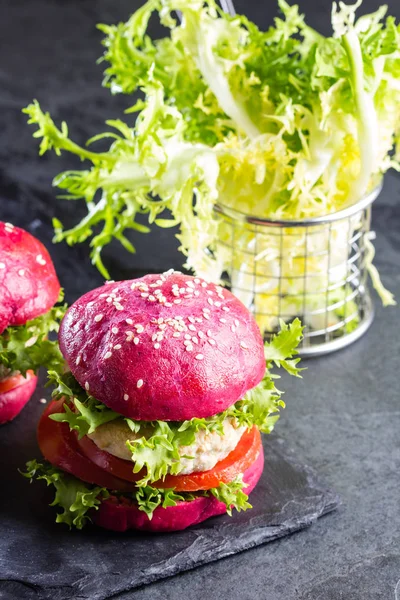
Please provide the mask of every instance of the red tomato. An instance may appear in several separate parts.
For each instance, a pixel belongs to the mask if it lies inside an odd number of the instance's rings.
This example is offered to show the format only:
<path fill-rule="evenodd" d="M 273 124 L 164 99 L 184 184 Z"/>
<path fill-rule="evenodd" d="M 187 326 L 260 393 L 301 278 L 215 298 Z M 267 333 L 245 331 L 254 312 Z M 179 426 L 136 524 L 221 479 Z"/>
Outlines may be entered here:
<path fill-rule="evenodd" d="M 0 394 L 7 392 L 26 383 L 34 377 L 34 373 L 32 370 L 28 370 L 25 377 L 20 373 L 13 374 L 1 380 L 0 381 Z"/>
<path fill-rule="evenodd" d="M 63 408 L 63 400 L 51 402 L 46 408 L 39 422 L 37 434 L 39 447 L 46 460 L 83 481 L 113 490 L 130 492 L 136 487 L 131 483 L 120 479 L 100 468 L 87 458 L 81 451 L 77 444 L 75 435 L 71 432 L 67 423 L 59 423 L 48 418 L 53 413 L 62 412 Z"/>
<path fill-rule="evenodd" d="M 167 475 L 165 479 L 152 483 L 155 488 L 172 488 L 178 491 L 187 491 L 206 490 L 218 486 L 221 482 L 226 483 L 232 481 L 237 475 L 242 474 L 256 459 L 261 449 L 261 437 L 258 429 L 254 427 L 244 433 L 235 449 L 224 459 L 217 463 L 213 469 L 188 475 Z M 98 448 L 90 438 L 85 437 L 77 442 L 82 452 L 99 467 L 116 476 L 133 482 L 143 477 L 144 471 L 133 473 L 133 466 L 132 462 L 118 458 Z"/>

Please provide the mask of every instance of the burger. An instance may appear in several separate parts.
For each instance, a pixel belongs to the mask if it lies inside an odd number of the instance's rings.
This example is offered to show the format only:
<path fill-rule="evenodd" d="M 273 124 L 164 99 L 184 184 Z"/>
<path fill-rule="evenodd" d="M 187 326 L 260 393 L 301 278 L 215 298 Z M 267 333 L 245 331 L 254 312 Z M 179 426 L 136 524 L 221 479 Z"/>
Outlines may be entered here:
<path fill-rule="evenodd" d="M 42 243 L 26 231 L 8 223 L 0 222 L 0 424 L 10 421 L 19 414 L 34 392 L 37 381 L 36 371 L 44 365 L 57 369 L 64 363 L 57 344 L 48 339 L 49 333 L 58 329 L 59 321 L 63 314 L 62 307 L 51 308 L 60 297 L 61 289 L 51 258 Z"/>
<path fill-rule="evenodd" d="M 297 375 L 296 359 L 292 359 L 302 331 L 299 321 L 283 326 L 280 334 L 266 346 L 253 317 L 237 298 L 220 286 L 170 270 L 160 275 L 148 275 L 136 280 L 111 282 L 84 295 L 69 308 L 60 326 L 59 345 L 70 371 L 61 375 L 53 370 L 48 374 L 55 387 L 52 401 L 46 408 L 38 426 L 38 442 L 46 463 L 27 462 L 26 477 L 43 479 L 57 489 L 54 503 L 61 508 L 56 520 L 80 528 L 90 519 L 100 526 L 117 531 L 132 529 L 152 531 L 178 531 L 213 516 L 251 508 L 248 498 L 261 476 L 264 460 L 260 431 L 268 433 L 272 430 L 283 402 L 268 368 L 273 362 Z"/>

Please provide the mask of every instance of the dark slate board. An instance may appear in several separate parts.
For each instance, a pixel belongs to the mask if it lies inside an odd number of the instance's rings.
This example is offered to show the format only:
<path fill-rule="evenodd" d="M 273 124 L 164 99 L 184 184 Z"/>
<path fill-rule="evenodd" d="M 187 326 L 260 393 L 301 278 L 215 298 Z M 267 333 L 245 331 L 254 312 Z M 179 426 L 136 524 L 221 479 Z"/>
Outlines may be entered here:
<path fill-rule="evenodd" d="M 311 469 L 307 467 L 274 435 L 263 437 L 266 460 L 263 476 L 250 498 L 254 509 L 231 517 L 216 517 L 185 532 L 159 535 L 146 535 L 133 532 L 117 534 L 91 527 L 79 532 L 54 523 L 55 510 L 47 505 L 52 498 L 51 493 L 42 482 L 31 484 L 16 472 L 30 458 L 39 456 L 35 438 L 35 425 L 43 406 L 39 401 L 44 388 L 39 388 L 34 397 L 17 420 L 0 428 L 0 455 L 2 478 L 0 501 L 0 596 L 2 600 L 31 599 L 55 600 L 78 599 L 104 600 L 120 593 L 273 540 L 309 526 L 319 517 L 333 510 L 338 504 L 338 497 L 322 485 Z"/>

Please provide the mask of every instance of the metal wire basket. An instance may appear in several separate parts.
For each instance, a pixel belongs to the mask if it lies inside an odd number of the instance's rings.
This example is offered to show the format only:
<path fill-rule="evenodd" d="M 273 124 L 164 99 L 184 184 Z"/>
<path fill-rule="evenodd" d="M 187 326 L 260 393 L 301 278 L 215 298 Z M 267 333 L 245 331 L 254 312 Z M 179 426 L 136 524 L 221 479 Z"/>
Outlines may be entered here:
<path fill-rule="evenodd" d="M 344 347 L 357 339 L 368 329 L 373 319 L 373 306 L 367 284 L 367 251 L 370 234 L 371 205 L 382 188 L 378 187 L 357 203 L 338 212 L 321 217 L 296 221 L 270 220 L 247 215 L 219 204 L 215 208 L 218 218 L 218 241 L 209 253 L 209 259 L 214 263 L 216 271 L 223 272 L 222 281 L 253 313 L 262 331 L 267 339 L 279 329 L 279 319 L 289 322 L 298 315 L 305 326 L 304 337 L 298 353 L 304 356 L 321 355 Z"/>

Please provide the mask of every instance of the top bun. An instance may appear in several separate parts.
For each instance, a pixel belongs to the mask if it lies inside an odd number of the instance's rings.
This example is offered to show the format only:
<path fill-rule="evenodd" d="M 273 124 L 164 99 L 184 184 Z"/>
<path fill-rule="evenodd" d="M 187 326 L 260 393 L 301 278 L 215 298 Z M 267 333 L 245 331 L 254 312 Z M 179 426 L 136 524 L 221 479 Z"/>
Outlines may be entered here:
<path fill-rule="evenodd" d="M 23 325 L 28 321 L 47 312 L 57 300 L 60 292 L 60 285 L 50 256 L 43 244 L 29 233 L 9 223 L 0 222 L 0 334 L 7 326 Z"/>
<path fill-rule="evenodd" d="M 254 318 L 241 302 L 226 289 L 172 270 L 160 275 L 148 275 L 139 279 L 109 283 L 84 295 L 69 308 L 61 324 L 59 338 L 61 350 L 79 384 L 98 400 L 124 416 L 137 420 L 184 420 L 211 416 L 225 410 L 261 381 L 265 371 L 263 340 Z"/>

